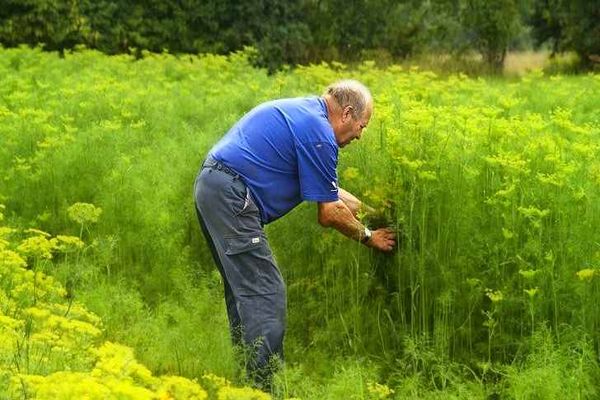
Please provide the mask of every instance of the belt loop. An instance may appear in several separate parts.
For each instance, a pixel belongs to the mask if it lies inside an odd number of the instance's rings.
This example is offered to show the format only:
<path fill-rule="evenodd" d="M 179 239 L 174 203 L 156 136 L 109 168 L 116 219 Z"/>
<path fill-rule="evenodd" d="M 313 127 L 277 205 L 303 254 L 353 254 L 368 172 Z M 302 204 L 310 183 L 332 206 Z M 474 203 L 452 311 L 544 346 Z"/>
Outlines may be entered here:
<path fill-rule="evenodd" d="M 235 171 L 234 169 L 230 168 L 222 163 L 209 156 L 204 162 L 202 168 L 208 168 L 210 172 L 214 169 L 221 171 L 233 177 L 234 180 L 238 180 L 240 178 L 240 174 Z"/>

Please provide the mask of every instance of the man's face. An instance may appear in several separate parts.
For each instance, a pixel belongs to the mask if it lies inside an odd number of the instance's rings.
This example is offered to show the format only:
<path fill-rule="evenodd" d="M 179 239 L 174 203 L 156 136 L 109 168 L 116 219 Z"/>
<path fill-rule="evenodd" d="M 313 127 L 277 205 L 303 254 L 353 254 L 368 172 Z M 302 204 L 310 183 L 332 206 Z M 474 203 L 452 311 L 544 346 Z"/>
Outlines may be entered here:
<path fill-rule="evenodd" d="M 358 140 L 361 138 L 363 131 L 368 125 L 372 112 L 372 107 L 369 105 L 362 116 L 356 118 L 352 115 L 351 111 L 346 113 L 346 109 L 342 118 L 342 127 L 337 137 L 337 144 L 342 148 L 354 140 Z"/>

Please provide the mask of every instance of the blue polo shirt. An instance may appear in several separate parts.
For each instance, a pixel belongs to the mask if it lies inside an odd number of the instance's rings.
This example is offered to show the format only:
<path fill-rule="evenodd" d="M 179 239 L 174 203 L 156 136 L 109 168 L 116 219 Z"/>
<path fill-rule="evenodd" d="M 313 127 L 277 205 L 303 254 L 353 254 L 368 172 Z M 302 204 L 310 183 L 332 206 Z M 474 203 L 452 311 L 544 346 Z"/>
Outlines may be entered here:
<path fill-rule="evenodd" d="M 329 202 L 338 200 L 337 174 L 338 147 L 332 128 L 328 120 L 325 99 L 317 97 L 274 100 L 264 103 L 253 109 L 234 125 L 228 132 L 212 149 L 209 154 L 238 173 L 249 189 L 261 212 L 262 223 L 269 223 L 284 215 L 304 200 L 319 202 Z"/>

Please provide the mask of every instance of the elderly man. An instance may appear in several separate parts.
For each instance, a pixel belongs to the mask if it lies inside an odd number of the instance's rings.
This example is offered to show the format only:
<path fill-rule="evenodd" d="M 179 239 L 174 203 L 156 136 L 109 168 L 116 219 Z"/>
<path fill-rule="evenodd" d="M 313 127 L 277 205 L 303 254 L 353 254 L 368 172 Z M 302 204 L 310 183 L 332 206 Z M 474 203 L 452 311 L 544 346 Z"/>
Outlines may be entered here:
<path fill-rule="evenodd" d="M 331 85 L 321 97 L 311 97 L 275 100 L 259 105 L 244 116 L 210 151 L 195 182 L 195 198 L 200 224 L 224 283 L 226 305 L 233 342 L 248 349 L 247 371 L 258 387 L 269 390 L 271 383 L 272 370 L 269 365 L 273 356 L 282 359 L 286 308 L 285 286 L 269 246 L 263 227 L 284 215 L 304 200 L 316 202 L 318 207 L 318 222 L 325 227 L 333 227 L 349 238 L 381 251 L 391 251 L 395 245 L 395 234 L 389 229 L 370 230 L 356 218 L 362 204 L 356 197 L 338 187 L 336 170 L 339 149 L 360 138 L 371 117 L 373 106 L 371 94 L 365 86 L 355 80 L 344 80 Z"/>

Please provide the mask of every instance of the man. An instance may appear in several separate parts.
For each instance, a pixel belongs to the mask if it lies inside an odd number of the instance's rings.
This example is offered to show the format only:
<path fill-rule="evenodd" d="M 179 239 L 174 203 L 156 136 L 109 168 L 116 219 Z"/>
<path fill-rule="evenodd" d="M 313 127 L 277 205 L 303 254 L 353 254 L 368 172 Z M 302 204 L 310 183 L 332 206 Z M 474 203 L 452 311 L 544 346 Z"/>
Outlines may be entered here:
<path fill-rule="evenodd" d="M 354 240 L 381 251 L 391 251 L 396 243 L 394 231 L 385 228 L 371 231 L 356 218 L 362 204 L 356 197 L 338 187 L 336 170 L 339 149 L 360 138 L 371 117 L 373 106 L 372 98 L 367 88 L 357 81 L 345 80 L 330 85 L 322 97 L 299 98 L 276 100 L 259 105 L 247 114 L 211 149 L 196 180 L 195 187 L 195 198 L 199 221 L 224 282 L 226 303 L 232 338 L 235 345 L 244 345 L 250 352 L 246 368 L 257 386 L 269 390 L 272 371 L 268 366 L 273 356 L 283 359 L 283 341 L 285 326 L 286 300 L 285 286 L 267 241 L 263 226 L 284 215 L 304 200 L 316 202 L 318 206 L 318 222 L 325 227 L 332 227 Z"/>

